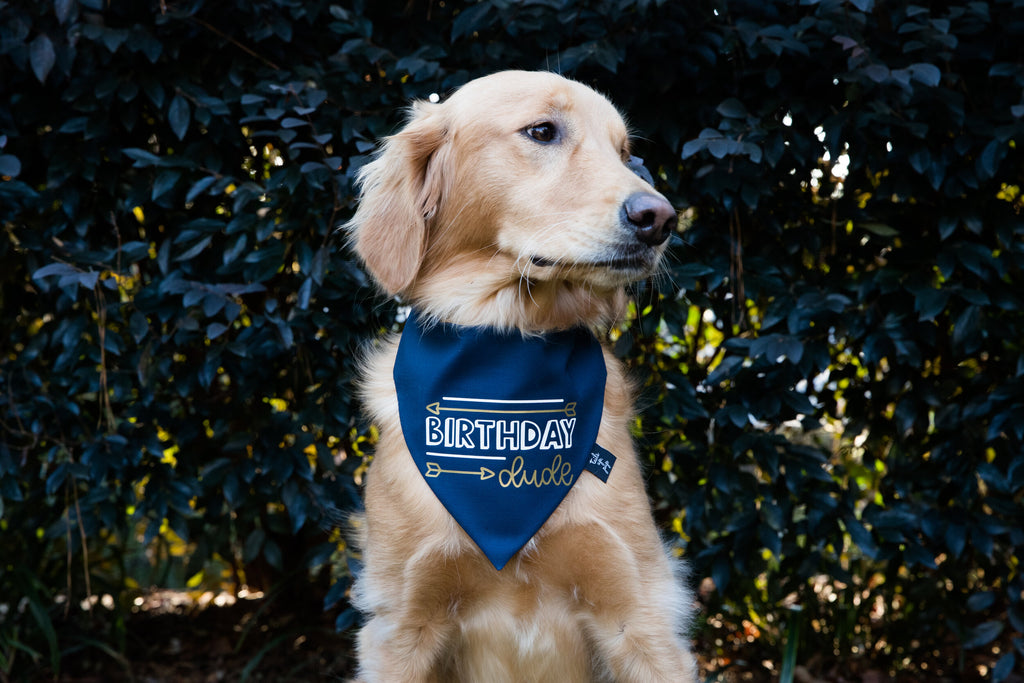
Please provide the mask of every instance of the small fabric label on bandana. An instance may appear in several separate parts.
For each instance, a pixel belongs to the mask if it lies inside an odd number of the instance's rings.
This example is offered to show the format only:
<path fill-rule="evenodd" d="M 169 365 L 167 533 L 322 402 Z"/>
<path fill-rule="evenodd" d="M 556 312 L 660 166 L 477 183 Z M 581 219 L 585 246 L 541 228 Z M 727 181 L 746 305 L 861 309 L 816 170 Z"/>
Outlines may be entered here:
<path fill-rule="evenodd" d="M 605 480 L 615 457 L 594 445 L 602 415 L 606 372 L 601 345 L 588 330 L 578 329 L 532 337 L 480 327 L 424 325 L 414 312 L 409 318 L 399 344 L 394 371 L 403 436 L 417 466 L 435 495 L 498 570 L 532 537 L 554 511 L 586 467 Z M 602 454 L 599 465 L 590 462 L 597 448 Z"/>
<path fill-rule="evenodd" d="M 602 482 L 606 482 L 615 463 L 616 457 L 609 451 L 595 443 L 591 449 L 585 465 L 586 470 L 598 477 Z"/>

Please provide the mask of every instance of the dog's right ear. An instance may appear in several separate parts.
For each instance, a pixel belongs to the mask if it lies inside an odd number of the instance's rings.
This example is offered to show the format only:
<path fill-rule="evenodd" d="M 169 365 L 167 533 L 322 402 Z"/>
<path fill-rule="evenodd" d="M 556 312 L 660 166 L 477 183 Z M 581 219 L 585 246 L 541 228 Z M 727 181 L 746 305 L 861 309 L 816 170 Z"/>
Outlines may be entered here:
<path fill-rule="evenodd" d="M 436 213 L 444 192 L 445 176 L 443 169 L 448 152 L 446 143 L 447 131 L 442 119 L 441 105 L 418 101 L 412 107 L 410 121 L 401 131 L 385 140 L 376 158 L 360 169 L 357 180 L 360 190 L 359 207 L 347 227 L 351 231 L 350 242 L 375 279 L 392 296 L 410 287 L 418 272 L 426 250 L 428 223 Z"/>

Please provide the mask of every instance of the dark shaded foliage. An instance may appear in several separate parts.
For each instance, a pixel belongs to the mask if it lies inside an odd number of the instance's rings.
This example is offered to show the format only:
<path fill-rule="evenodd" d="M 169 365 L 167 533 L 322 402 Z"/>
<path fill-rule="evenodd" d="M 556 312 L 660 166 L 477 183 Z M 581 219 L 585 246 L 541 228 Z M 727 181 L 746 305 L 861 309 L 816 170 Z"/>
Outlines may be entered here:
<path fill-rule="evenodd" d="M 88 591 L 125 596 L 140 574 L 137 549 L 187 544 L 187 557 L 155 563 L 183 580 L 225 569 L 255 584 L 324 567 L 340 546 L 333 528 L 356 499 L 355 480 L 367 434 L 349 386 L 359 346 L 392 324 L 392 307 L 375 299 L 335 229 L 352 212 L 352 177 L 378 138 L 394 130 L 405 103 L 501 68 L 548 68 L 572 75 L 611 95 L 642 135 L 636 149 L 691 223 L 664 277 L 637 291 L 635 316 L 614 343 L 646 382 L 637 434 L 652 459 L 650 486 L 659 517 L 684 545 L 696 577 L 714 580 L 705 608 L 753 620 L 768 639 L 777 638 L 791 603 L 805 609 L 805 648 L 846 658 L 858 651 L 896 668 L 951 640 L 971 654 L 1001 643 L 996 679 L 1024 660 L 1024 586 L 1018 562 L 1024 540 L 1024 305 L 1021 135 L 1024 130 L 1024 2 L 745 1 L 328 2 L 288 0 L 250 2 L 55 0 L 0 3 L 0 335 L 0 593 L 10 610 L 0 617 L 0 663 L 4 670 L 40 661 L 56 670 L 63 650 L 49 606 L 57 593 L 74 603 Z M 313 576 L 330 607 L 344 597 L 345 576 L 321 570 Z"/>

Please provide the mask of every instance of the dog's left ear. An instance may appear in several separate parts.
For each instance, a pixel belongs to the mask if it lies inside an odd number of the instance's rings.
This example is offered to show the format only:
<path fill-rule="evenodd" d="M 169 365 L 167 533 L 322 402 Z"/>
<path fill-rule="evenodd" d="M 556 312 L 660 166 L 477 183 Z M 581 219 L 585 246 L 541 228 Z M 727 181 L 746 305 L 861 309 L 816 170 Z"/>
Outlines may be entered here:
<path fill-rule="evenodd" d="M 347 226 L 352 231 L 351 240 L 355 250 L 379 284 L 391 295 L 401 293 L 413 283 L 419 270 L 426 248 L 428 224 L 437 211 L 444 194 L 445 174 L 442 170 L 447 155 L 446 128 L 443 123 L 442 105 L 418 102 L 412 106 L 410 121 L 402 130 L 386 139 L 377 157 L 360 170 L 357 181 L 361 190 L 358 209 Z"/>

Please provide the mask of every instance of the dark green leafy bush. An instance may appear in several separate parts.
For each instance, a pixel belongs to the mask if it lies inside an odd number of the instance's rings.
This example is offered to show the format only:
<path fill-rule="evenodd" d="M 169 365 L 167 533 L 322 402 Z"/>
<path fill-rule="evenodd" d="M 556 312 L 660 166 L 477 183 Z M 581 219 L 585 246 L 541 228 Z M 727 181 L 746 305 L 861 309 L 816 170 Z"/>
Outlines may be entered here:
<path fill-rule="evenodd" d="M 652 460 L 650 487 L 660 520 L 679 537 L 698 579 L 712 580 L 705 613 L 751 621 L 774 646 L 793 603 L 805 610 L 802 646 L 843 659 L 862 652 L 886 666 L 963 667 L 942 643 L 986 664 L 1000 680 L 1024 659 L 1024 586 L 1019 561 L 1024 540 L 1024 235 L 1021 140 L 1024 129 L 1024 2 L 877 3 L 872 0 L 401 2 L 0 1 L 0 335 L 0 603 L 0 670 L 61 665 L 54 597 L 73 603 L 90 590 L 126 597 L 138 582 L 219 581 L 223 568 L 252 583 L 312 577 L 302 591 L 338 604 L 347 585 L 342 571 L 325 571 L 340 546 L 334 529 L 357 498 L 356 477 L 366 433 L 350 385 L 360 346 L 393 323 L 392 308 L 376 299 L 336 229 L 353 210 L 352 177 L 379 137 L 395 129 L 404 103 L 501 68 L 550 68 L 592 83 L 621 105 L 640 134 L 637 148 L 691 224 L 662 278 L 638 290 L 629 326 L 616 333 L 616 349 L 646 381 L 637 435 Z M 139 544 L 163 559 L 139 569 Z M 175 542 L 188 549 L 183 560 L 165 557 Z M 171 566 L 173 578 L 144 573 Z"/>

